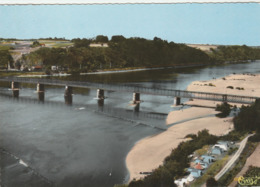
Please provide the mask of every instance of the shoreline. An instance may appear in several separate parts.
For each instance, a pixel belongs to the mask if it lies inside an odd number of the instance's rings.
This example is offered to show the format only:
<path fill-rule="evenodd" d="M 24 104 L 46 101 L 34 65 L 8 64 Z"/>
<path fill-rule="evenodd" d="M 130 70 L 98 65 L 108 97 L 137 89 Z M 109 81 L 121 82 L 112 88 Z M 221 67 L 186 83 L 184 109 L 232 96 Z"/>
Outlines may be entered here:
<path fill-rule="evenodd" d="M 166 122 L 167 130 L 161 133 L 141 139 L 135 144 L 129 152 L 126 158 L 126 165 L 129 172 L 129 182 L 134 179 L 140 179 L 146 176 L 139 172 L 150 172 L 163 164 L 163 160 L 170 154 L 172 150 L 178 146 L 180 142 L 185 141 L 184 137 L 188 134 L 194 133 L 195 135 L 199 130 L 208 129 L 209 133 L 220 136 L 227 133 L 233 129 L 232 117 L 220 118 L 213 116 L 218 113 L 215 110 L 216 104 L 221 103 L 212 101 L 198 100 L 195 99 L 184 104 L 193 106 L 189 108 L 170 112 L 167 117 Z M 191 82 L 187 89 L 189 91 L 199 91 L 219 93 L 228 92 L 227 94 L 231 94 L 244 95 L 260 96 L 260 88 L 257 86 L 260 81 L 260 74 L 233 74 L 222 78 L 205 81 L 197 81 Z M 233 89 L 226 90 L 228 86 L 233 86 Z M 208 86 L 210 82 L 215 86 Z M 243 87 L 243 90 L 235 89 Z M 242 105 L 236 104 L 239 108 Z M 205 106 L 203 107 L 195 107 L 198 106 Z"/>
<path fill-rule="evenodd" d="M 138 68 L 134 69 L 110 70 L 105 71 L 103 70 L 95 72 L 80 73 L 80 75 L 85 75 L 98 74 L 102 74 L 125 73 L 130 72 L 147 71 L 153 70 L 170 69 L 188 68 L 195 67 L 209 66 L 208 65 L 208 64 L 195 64 L 191 65 L 183 65 L 173 66 L 165 67 L 147 68 Z M 31 74 L 27 75 L 20 75 L 16 77 L 44 77 L 61 76 L 69 76 L 72 74 L 64 73 L 55 73 L 51 75 L 42 74 L 44 75 L 35 75 Z M 18 71 L 13 71 L 16 72 L 20 72 Z"/>

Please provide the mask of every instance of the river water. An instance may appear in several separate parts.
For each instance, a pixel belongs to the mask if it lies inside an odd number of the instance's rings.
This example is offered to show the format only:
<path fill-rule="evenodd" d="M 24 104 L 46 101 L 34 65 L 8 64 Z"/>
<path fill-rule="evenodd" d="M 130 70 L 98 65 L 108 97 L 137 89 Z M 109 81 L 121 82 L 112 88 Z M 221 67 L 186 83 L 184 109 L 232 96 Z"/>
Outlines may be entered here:
<path fill-rule="evenodd" d="M 7 84 L 0 86 L 0 138 L 1 158 L 1 180 L 2 186 L 60 186 L 64 187 L 75 186 L 107 187 L 126 182 L 129 177 L 125 162 L 126 155 L 138 140 L 159 133 L 166 129 L 165 120 L 168 113 L 172 110 L 173 97 L 141 95 L 141 103 L 139 112 L 134 111 L 130 103 L 132 99 L 132 93 L 105 92 L 106 99 L 102 108 L 98 106 L 96 98 L 96 90 L 84 89 L 74 89 L 73 104 L 68 106 L 64 102 L 64 87 L 45 87 L 45 103 L 37 102 L 37 95 L 34 85 L 22 84 L 19 99 L 13 99 Z M 63 79 L 121 84 L 156 88 L 179 89 L 184 90 L 194 80 L 207 80 L 222 77 L 234 73 L 260 73 L 260 61 L 244 64 L 233 64 L 221 66 L 197 68 L 155 70 L 106 74 L 94 74 L 77 77 L 67 77 Z"/>

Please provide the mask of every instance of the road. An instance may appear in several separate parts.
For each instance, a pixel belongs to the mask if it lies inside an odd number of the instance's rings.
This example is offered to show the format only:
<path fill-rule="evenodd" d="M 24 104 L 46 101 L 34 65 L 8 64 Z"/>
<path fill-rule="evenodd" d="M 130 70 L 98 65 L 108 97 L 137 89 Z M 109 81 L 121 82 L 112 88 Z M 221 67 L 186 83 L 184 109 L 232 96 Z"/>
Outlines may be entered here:
<path fill-rule="evenodd" d="M 32 42 L 27 42 L 27 41 L 25 42 L 17 42 L 17 43 L 14 47 L 16 48 L 13 50 L 11 50 L 12 56 L 14 60 L 15 61 L 19 60 L 22 56 L 24 54 L 28 54 L 39 49 L 40 47 L 31 48 L 30 45 L 31 47 Z"/>
<path fill-rule="evenodd" d="M 242 152 L 246 144 L 249 137 L 255 134 L 251 134 L 249 135 L 241 141 L 240 146 L 236 153 L 234 155 L 229 161 L 215 177 L 214 177 L 216 181 L 220 179 L 230 168 L 235 162 L 238 158 Z"/>

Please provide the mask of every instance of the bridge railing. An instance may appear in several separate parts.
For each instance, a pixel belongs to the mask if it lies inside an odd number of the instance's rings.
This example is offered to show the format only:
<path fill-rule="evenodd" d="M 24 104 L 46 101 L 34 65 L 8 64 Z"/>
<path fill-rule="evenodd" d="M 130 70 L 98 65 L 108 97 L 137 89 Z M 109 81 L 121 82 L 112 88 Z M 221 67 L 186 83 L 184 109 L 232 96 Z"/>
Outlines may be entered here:
<path fill-rule="evenodd" d="M 95 89 L 103 89 L 109 91 L 132 92 L 145 94 L 152 95 L 158 95 L 165 96 L 178 97 L 192 99 L 198 99 L 218 101 L 224 101 L 238 103 L 253 103 L 256 99 L 260 99 L 259 97 L 245 96 L 226 94 L 221 94 L 205 92 L 186 91 L 182 90 L 163 89 L 159 88 L 153 88 L 136 86 L 121 84 L 108 84 L 88 82 L 74 81 L 68 81 L 53 79 L 31 78 L 9 77 L 5 77 L 0 79 L 0 81 L 10 81 L 8 82 L 15 81 L 13 82 L 31 83 L 35 84 L 37 83 L 49 85 L 53 85 L 66 86 L 86 88 Z"/>

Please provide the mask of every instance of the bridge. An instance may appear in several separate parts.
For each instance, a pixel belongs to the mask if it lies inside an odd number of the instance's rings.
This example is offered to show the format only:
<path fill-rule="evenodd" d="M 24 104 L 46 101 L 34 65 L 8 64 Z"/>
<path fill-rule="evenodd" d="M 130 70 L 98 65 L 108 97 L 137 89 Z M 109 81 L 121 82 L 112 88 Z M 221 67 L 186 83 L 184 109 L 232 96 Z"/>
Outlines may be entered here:
<path fill-rule="evenodd" d="M 88 82 L 74 81 L 67 81 L 51 79 L 31 78 L 7 77 L 2 77 L 0 80 L 2 82 L 11 82 L 11 88 L 13 92 L 13 97 L 19 97 L 19 84 L 24 83 L 37 84 L 38 97 L 40 101 L 44 101 L 44 85 L 65 86 L 65 91 L 64 96 L 66 104 L 72 104 L 72 99 L 73 87 L 82 88 L 97 89 L 97 98 L 100 105 L 104 105 L 105 94 L 104 96 L 104 91 L 111 91 L 133 93 L 133 104 L 140 104 L 140 94 L 154 95 L 163 96 L 167 96 L 174 97 L 174 101 L 175 105 L 179 105 L 181 101 L 181 98 L 196 99 L 209 100 L 214 101 L 247 104 L 254 103 L 256 99 L 260 99 L 260 97 L 246 96 L 226 94 L 221 94 L 205 92 L 200 92 L 179 90 L 167 89 L 153 88 L 133 86 L 121 84 L 108 84 Z"/>

